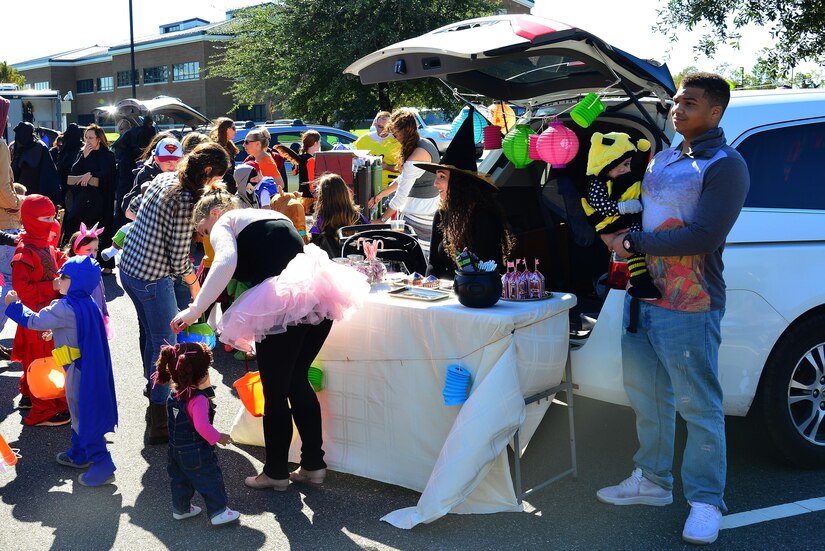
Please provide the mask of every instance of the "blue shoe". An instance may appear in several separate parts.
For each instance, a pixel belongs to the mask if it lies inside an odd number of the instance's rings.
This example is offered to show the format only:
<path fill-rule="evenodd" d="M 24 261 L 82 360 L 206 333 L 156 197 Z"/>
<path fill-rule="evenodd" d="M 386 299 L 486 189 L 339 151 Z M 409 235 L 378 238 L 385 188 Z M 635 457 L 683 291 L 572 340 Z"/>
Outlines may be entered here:
<path fill-rule="evenodd" d="M 61 465 L 79 469 L 84 469 L 90 467 L 92 464 L 92 462 L 88 462 L 80 464 L 73 462 L 69 456 L 67 452 L 61 452 L 55 455 L 56 462 Z"/>

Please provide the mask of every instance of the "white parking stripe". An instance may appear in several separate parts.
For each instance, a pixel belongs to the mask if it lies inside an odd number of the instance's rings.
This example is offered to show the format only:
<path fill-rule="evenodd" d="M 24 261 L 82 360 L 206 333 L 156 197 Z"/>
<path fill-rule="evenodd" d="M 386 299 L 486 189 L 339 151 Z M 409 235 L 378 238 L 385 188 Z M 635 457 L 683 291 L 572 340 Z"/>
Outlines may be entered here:
<path fill-rule="evenodd" d="M 741 527 L 759 523 L 813 512 L 825 510 L 825 496 L 815 498 L 748 511 L 724 516 L 721 522 L 721 529 L 729 529 Z"/>

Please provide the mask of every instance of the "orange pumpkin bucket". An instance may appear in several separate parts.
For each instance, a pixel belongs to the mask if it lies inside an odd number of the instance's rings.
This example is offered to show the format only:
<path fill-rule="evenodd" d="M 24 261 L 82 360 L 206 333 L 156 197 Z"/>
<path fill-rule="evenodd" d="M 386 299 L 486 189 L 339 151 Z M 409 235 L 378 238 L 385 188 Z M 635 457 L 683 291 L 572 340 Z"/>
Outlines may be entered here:
<path fill-rule="evenodd" d="M 236 389 L 243 404 L 250 414 L 256 417 L 261 417 L 264 412 L 264 397 L 262 385 L 259 372 L 255 371 L 250 371 L 233 383 L 234 388 Z"/>
<path fill-rule="evenodd" d="M 53 399 L 60 398 L 65 396 L 65 384 L 66 374 L 64 368 L 56 362 L 52 355 L 34 360 L 29 364 L 26 378 L 30 391 L 36 398 L 43 399 Z"/>

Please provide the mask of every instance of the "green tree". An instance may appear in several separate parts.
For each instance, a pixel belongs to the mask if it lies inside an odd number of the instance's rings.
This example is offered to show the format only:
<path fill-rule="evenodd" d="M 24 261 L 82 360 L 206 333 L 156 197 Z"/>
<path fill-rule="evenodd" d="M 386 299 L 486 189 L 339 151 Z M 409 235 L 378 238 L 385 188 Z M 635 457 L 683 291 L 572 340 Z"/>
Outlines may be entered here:
<path fill-rule="evenodd" d="M 694 66 L 692 65 L 685 68 L 676 74 L 672 77 L 677 88 L 678 88 L 680 84 L 682 79 L 687 75 L 691 73 L 697 72 L 699 70 Z"/>
<path fill-rule="evenodd" d="M 670 37 L 671 41 L 678 41 L 678 31 L 682 29 L 706 28 L 706 32 L 694 48 L 697 52 L 712 57 L 722 43 L 737 46 L 741 36 L 738 30 L 750 24 L 769 27 L 776 44 L 765 52 L 765 69 L 774 77 L 787 75 L 800 61 L 811 61 L 821 63 L 825 60 L 825 2 L 817 0 L 693 0 L 686 2 L 682 0 L 667 0 L 665 7 L 657 10 L 658 20 L 657 29 Z"/>
<path fill-rule="evenodd" d="M 217 32 L 234 34 L 235 38 L 227 43 L 223 52 L 209 63 L 209 76 L 227 78 L 231 82 L 228 91 L 237 105 L 266 102 L 285 115 L 325 123 L 340 121 L 349 122 L 372 117 L 377 109 L 389 110 L 404 105 L 439 107 L 455 106 L 449 90 L 433 79 L 365 86 L 357 78 L 343 74 L 343 70 L 355 60 L 394 42 L 419 35 L 451 22 L 493 13 L 499 1 L 485 0 L 356 0 L 335 3 L 328 0 L 285 0 L 244 10 Z"/>
<path fill-rule="evenodd" d="M 3 61 L 0 64 L 0 82 L 5 83 L 12 83 L 20 85 L 25 84 L 25 77 L 19 74 L 15 68 Z"/>

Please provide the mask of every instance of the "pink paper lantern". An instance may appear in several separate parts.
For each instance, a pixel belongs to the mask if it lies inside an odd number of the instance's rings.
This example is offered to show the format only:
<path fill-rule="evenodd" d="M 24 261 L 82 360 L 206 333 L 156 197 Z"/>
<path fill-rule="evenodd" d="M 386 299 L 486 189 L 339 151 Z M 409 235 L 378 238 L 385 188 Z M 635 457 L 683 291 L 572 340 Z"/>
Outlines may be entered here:
<path fill-rule="evenodd" d="M 494 125 L 483 127 L 483 142 L 485 150 L 493 150 L 502 148 L 502 135 L 501 128 Z"/>
<path fill-rule="evenodd" d="M 538 134 L 534 134 L 529 136 L 529 142 L 528 155 L 530 159 L 537 160 L 542 160 L 537 147 L 539 135 Z"/>
<path fill-rule="evenodd" d="M 539 137 L 537 143 L 537 148 L 541 159 L 550 164 L 556 168 L 562 168 L 574 158 L 579 148 L 579 142 L 575 132 L 564 126 L 561 122 L 554 120 L 550 125 Z"/>

